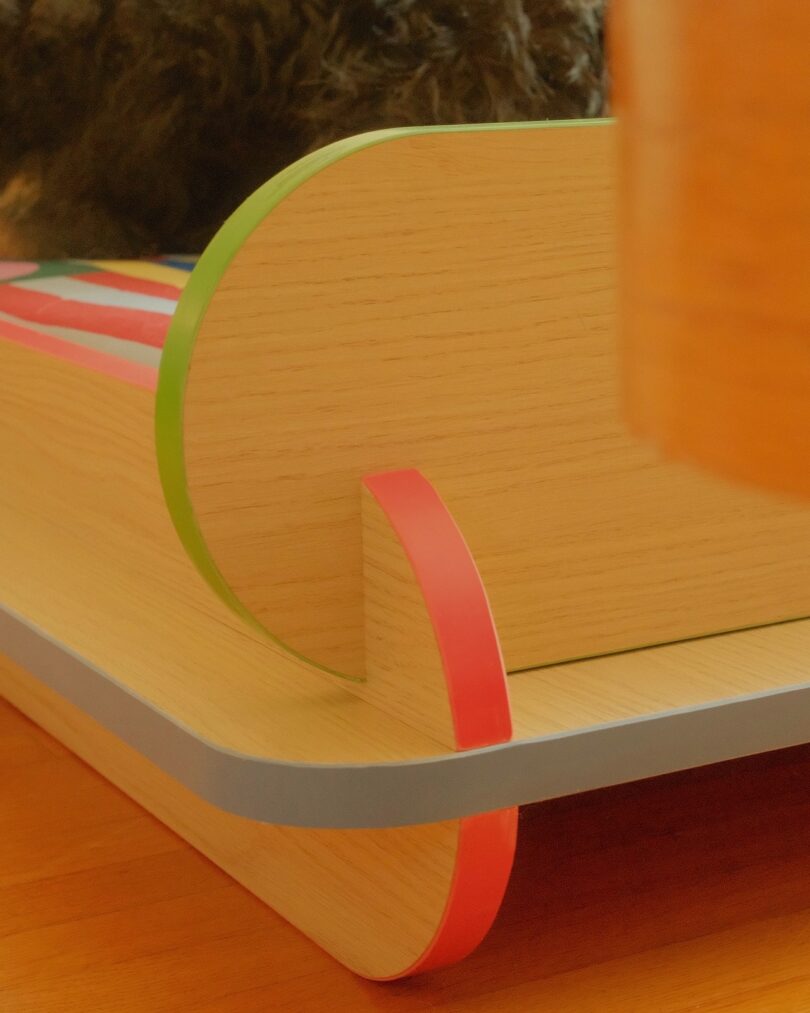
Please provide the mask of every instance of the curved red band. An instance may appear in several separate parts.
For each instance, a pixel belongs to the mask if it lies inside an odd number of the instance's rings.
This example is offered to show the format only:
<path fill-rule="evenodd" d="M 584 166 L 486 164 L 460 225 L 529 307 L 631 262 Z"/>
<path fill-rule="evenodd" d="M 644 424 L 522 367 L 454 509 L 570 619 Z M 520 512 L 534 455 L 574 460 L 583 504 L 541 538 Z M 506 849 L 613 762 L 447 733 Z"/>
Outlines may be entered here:
<path fill-rule="evenodd" d="M 363 482 L 378 502 L 402 545 L 422 592 L 441 654 L 454 725 L 457 750 L 463 750 L 491 745 L 512 739 L 512 727 L 505 668 L 494 622 L 484 586 L 472 555 L 453 517 L 429 481 L 417 470 L 404 470 L 365 477 Z"/>
<path fill-rule="evenodd" d="M 485 588 L 471 553 L 450 512 L 428 480 L 414 469 L 367 476 L 363 481 L 381 507 L 401 543 L 421 589 L 440 650 L 452 715 L 457 749 L 464 750 L 497 744 L 511 739 L 512 727 L 505 668 Z M 516 843 L 518 808 L 508 809 L 461 818 L 454 874 L 444 913 L 433 939 L 414 964 L 393 977 L 404 977 L 450 964 L 469 954 L 485 937 L 502 903 L 513 862 Z"/>

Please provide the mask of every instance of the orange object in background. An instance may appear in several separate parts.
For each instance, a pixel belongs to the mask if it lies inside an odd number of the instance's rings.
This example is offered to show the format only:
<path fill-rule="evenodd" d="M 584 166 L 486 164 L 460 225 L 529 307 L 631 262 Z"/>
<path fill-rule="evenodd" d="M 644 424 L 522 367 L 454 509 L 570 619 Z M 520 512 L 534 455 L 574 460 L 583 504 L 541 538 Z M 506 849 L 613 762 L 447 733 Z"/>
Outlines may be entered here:
<path fill-rule="evenodd" d="M 621 333 L 627 416 L 635 433 L 655 440 L 666 454 L 698 462 L 728 476 L 810 496 L 810 57 L 810 3 L 797 0 L 615 0 L 612 44 L 620 143 Z"/>

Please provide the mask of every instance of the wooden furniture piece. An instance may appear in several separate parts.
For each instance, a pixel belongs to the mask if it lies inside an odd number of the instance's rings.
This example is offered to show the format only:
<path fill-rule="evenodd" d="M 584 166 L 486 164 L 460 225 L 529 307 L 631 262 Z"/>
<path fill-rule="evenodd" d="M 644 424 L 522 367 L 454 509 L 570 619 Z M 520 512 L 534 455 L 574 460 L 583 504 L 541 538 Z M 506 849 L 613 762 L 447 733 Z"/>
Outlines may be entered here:
<path fill-rule="evenodd" d="M 619 415 L 614 338 L 614 124 L 602 123 L 388 131 L 349 139 L 309 156 L 266 184 L 230 219 L 197 264 L 178 306 L 159 369 L 112 375 L 102 357 L 81 364 L 52 346 L 0 339 L 0 600 L 1 688 L 4 695 L 353 970 L 383 980 L 437 967 L 468 953 L 487 931 L 507 885 L 521 804 L 809 741 L 810 519 L 805 512 L 658 460 L 624 433 Z"/>
<path fill-rule="evenodd" d="M 810 218 L 810 132 L 806 127 L 810 93 L 806 51 L 810 32 L 810 6 L 790 0 L 723 0 L 709 4 L 696 0 L 616 0 L 613 13 L 614 68 L 621 158 L 622 342 L 624 346 L 628 418 L 635 431 L 653 439 L 669 454 L 698 462 L 730 477 L 805 496 L 810 493 Z"/>

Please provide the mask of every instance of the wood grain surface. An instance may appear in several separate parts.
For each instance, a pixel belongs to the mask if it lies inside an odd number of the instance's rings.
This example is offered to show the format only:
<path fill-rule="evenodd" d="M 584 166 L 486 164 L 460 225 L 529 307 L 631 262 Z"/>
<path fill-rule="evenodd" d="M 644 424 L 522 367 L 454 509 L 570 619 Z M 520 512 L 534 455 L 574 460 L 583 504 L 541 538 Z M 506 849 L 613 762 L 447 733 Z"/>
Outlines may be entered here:
<path fill-rule="evenodd" d="M 674 457 L 697 461 L 722 474 L 805 496 L 810 495 L 810 284 L 810 131 L 807 127 L 810 92 L 807 45 L 810 34 L 810 4 L 793 0 L 654 0 L 618 0 L 613 5 L 615 97 L 621 139 L 620 208 L 622 318 L 628 414 L 638 432 L 654 439 Z"/>
<path fill-rule="evenodd" d="M 225 581 L 247 609 L 285 643 L 330 669 L 361 675 L 364 657 L 360 482 L 364 474 L 415 467 L 431 481 L 460 525 L 483 577 L 510 672 L 562 660 L 810 613 L 810 514 L 761 494 L 737 490 L 682 466 L 664 464 L 625 433 L 620 417 L 615 332 L 615 137 L 612 123 L 426 134 L 390 140 L 342 158 L 307 180 L 260 220 L 230 261 L 205 311 L 195 343 L 184 397 L 185 464 L 196 521 L 186 516 L 177 526 L 198 526 Z M 217 257 L 216 240 L 203 260 Z"/>
<path fill-rule="evenodd" d="M 435 739 L 350 693 L 346 682 L 323 676 L 245 628 L 206 585 L 185 555 L 166 514 L 151 449 L 152 405 L 149 393 L 8 343 L 0 343 L 2 425 L 0 429 L 0 600 L 61 642 L 203 735 L 224 746 L 284 760 L 379 762 L 442 754 L 448 749 Z M 807 680 L 806 660 L 810 646 L 810 622 L 804 621 L 638 652 L 605 657 L 510 676 L 509 687 L 516 738 L 527 738 L 800 684 Z M 751 597 L 765 602 L 779 582 L 765 560 L 777 537 L 763 515 L 760 541 L 738 546 L 759 560 L 748 580 L 734 584 L 734 607 L 742 612 Z M 810 587 L 810 550 L 802 556 L 799 531 L 806 526 L 803 509 L 787 516 L 780 544 L 796 599 Z M 604 628 L 616 615 L 606 601 L 595 617 Z M 698 548 L 711 532 L 698 524 Z M 691 599 L 680 597 L 683 608 L 692 610 Z M 634 581 L 627 594 L 639 591 Z"/>
<path fill-rule="evenodd" d="M 0 1009 L 5 1013 L 325 1013 L 335 1010 L 470 1013 L 717 1013 L 802 1013 L 810 1008 L 810 859 L 807 842 L 810 837 L 810 747 L 536 806 L 522 812 L 517 863 L 503 911 L 488 939 L 472 958 L 450 969 L 408 982 L 376 986 L 352 975 L 8 705 L 0 702 Z"/>
<path fill-rule="evenodd" d="M 400 976 L 420 962 L 444 928 L 445 914 L 457 897 L 455 886 L 463 849 L 469 855 L 469 835 L 461 833 L 467 818 L 423 825 L 369 830 L 322 830 L 269 825 L 234 816 L 202 800 L 13 663 L 0 657 L 0 693 L 100 772 L 347 966 L 368 978 L 385 979 Z M 487 880 L 493 868 L 501 890 L 493 889 L 478 922 L 480 932 L 469 944 L 475 946 L 496 913 L 514 853 L 515 814 L 499 829 L 497 818 L 482 830 L 495 843 L 491 855 L 475 844 L 480 835 L 473 834 L 473 849 L 480 857 L 479 873 Z M 469 882 L 469 865 L 466 861 L 465 883 Z"/>
<path fill-rule="evenodd" d="M 150 393 L 7 342 L 0 342 L 3 383 L 0 388 L 0 600 L 65 645 L 214 741 L 268 756 L 329 762 L 428 755 L 445 751 L 439 744 L 350 694 L 341 686 L 250 631 L 212 593 L 187 558 L 172 527 L 162 497 L 153 448 L 153 399 Z"/>

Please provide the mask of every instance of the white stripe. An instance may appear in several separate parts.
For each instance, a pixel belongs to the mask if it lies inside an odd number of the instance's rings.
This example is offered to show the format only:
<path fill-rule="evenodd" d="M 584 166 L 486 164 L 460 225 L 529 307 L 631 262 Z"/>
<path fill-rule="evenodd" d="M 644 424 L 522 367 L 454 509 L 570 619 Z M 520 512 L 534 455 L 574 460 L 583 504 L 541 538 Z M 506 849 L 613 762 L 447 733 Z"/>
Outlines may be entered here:
<path fill-rule="evenodd" d="M 13 286 L 56 296 L 68 300 L 87 304 L 134 310 L 142 310 L 171 316 L 176 308 L 176 300 L 151 296 L 77 280 L 69 277 L 55 276 L 18 282 Z"/>
<path fill-rule="evenodd" d="M 136 342 L 53 325 L 45 325 L 39 322 L 33 322 L 15 317 L 0 311 L 0 321 L 6 321 L 39 333 L 64 340 L 72 344 L 105 353 L 120 359 L 153 367 L 158 367 L 162 349 Z"/>

